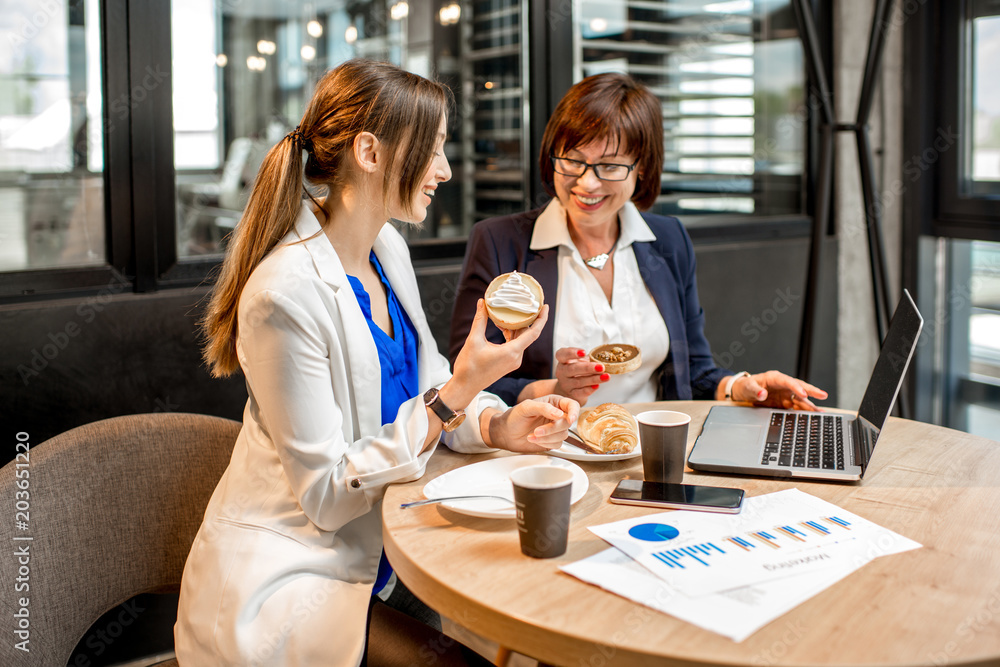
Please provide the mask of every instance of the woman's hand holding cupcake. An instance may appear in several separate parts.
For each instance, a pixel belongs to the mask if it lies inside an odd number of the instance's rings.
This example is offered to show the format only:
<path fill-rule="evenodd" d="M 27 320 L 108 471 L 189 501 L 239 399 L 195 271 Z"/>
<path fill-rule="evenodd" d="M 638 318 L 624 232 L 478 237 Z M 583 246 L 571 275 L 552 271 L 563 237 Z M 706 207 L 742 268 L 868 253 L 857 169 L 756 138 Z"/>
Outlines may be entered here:
<path fill-rule="evenodd" d="M 487 317 L 484 300 L 480 299 L 477 303 L 477 310 L 469 334 L 463 347 L 455 360 L 453 371 L 454 379 L 469 387 L 469 398 L 480 391 L 520 367 L 524 350 L 538 338 L 547 320 L 549 310 L 547 306 L 543 306 L 530 326 L 520 330 L 505 343 L 500 345 L 491 342 L 485 337 Z"/>
<path fill-rule="evenodd" d="M 485 336 L 487 316 L 485 302 L 480 298 L 470 332 L 454 364 L 453 376 L 441 391 L 455 396 L 455 405 L 465 405 L 479 391 L 520 366 L 524 350 L 537 339 L 548 318 L 549 308 L 544 304 L 529 327 L 518 329 L 502 346 L 488 341 Z M 540 451 L 559 447 L 579 411 L 579 404 L 571 398 L 560 396 L 543 396 L 535 400 L 525 401 L 501 413 L 490 409 L 484 410 L 481 416 L 480 427 L 487 445 L 520 452 Z"/>

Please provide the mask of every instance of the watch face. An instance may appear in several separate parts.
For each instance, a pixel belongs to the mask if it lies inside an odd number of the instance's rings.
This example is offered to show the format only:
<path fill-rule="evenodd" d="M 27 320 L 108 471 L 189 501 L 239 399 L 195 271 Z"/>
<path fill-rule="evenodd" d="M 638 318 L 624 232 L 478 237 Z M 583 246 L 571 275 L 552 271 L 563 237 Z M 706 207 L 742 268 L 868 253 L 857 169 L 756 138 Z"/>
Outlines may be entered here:
<path fill-rule="evenodd" d="M 465 411 L 457 411 L 452 418 L 444 422 L 443 429 L 447 432 L 451 432 L 458 428 L 464 421 L 466 417 Z"/>

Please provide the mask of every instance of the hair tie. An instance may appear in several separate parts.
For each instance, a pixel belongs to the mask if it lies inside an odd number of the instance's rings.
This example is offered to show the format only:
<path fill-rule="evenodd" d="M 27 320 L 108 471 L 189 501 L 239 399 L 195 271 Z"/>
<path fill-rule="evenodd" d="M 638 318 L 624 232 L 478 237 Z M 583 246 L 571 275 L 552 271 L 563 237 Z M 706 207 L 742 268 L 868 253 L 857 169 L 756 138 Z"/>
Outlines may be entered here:
<path fill-rule="evenodd" d="M 304 133 L 300 130 L 300 126 L 296 126 L 294 130 L 288 133 L 285 138 L 290 138 L 293 143 L 293 147 L 300 151 L 305 149 L 308 153 L 312 151 L 312 142 L 304 136 Z"/>

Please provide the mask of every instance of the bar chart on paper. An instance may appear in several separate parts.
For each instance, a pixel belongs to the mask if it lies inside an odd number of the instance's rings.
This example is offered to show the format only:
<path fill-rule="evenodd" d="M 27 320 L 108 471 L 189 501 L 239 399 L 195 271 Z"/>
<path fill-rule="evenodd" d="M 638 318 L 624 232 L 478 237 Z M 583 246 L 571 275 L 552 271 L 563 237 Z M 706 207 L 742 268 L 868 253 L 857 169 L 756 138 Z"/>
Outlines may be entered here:
<path fill-rule="evenodd" d="M 749 554 L 759 549 L 765 552 L 787 549 L 801 550 L 805 547 L 817 547 L 851 537 L 847 533 L 851 528 L 851 522 L 835 516 L 826 516 L 785 525 L 778 525 L 766 530 L 751 531 L 737 535 L 730 535 L 720 540 L 693 544 L 657 551 L 650 552 L 651 556 L 670 569 L 681 570 L 689 568 L 720 566 L 725 567 L 728 563 L 727 554 L 738 555 L 742 552 Z M 793 565 L 806 564 L 802 562 Z"/>
<path fill-rule="evenodd" d="M 774 549 L 780 549 L 786 546 L 796 547 L 811 543 L 815 544 L 817 536 L 823 538 L 833 535 L 835 540 L 849 536 L 845 534 L 838 537 L 835 533 L 851 530 L 851 522 L 835 516 L 807 520 L 787 525 L 778 525 L 768 530 L 753 531 L 745 534 L 727 537 L 725 541 L 730 544 L 748 551 L 764 546 Z"/>
<path fill-rule="evenodd" d="M 656 575 L 689 596 L 700 596 L 836 566 L 863 550 L 864 545 L 856 540 L 855 516 L 830 513 L 812 515 L 801 512 L 794 520 L 778 523 L 759 516 L 756 521 L 735 521 L 724 523 L 675 515 L 670 523 L 649 523 L 600 531 L 599 535 L 619 548 Z"/>
<path fill-rule="evenodd" d="M 742 513 L 735 515 L 680 511 L 649 515 L 591 527 L 591 531 L 614 546 L 671 586 L 690 597 L 699 597 L 791 576 L 855 568 L 872 559 L 874 554 L 895 553 L 916 548 L 918 544 L 837 506 L 795 489 L 747 499 Z"/>
<path fill-rule="evenodd" d="M 651 598 L 668 602 L 649 605 L 739 641 L 774 618 L 838 581 L 875 558 L 919 548 L 920 544 L 836 505 L 794 488 L 746 499 L 741 513 L 735 515 L 682 511 L 647 514 L 589 527 L 591 531 L 614 546 L 617 553 L 604 552 L 561 568 L 572 575 L 644 604 Z"/>

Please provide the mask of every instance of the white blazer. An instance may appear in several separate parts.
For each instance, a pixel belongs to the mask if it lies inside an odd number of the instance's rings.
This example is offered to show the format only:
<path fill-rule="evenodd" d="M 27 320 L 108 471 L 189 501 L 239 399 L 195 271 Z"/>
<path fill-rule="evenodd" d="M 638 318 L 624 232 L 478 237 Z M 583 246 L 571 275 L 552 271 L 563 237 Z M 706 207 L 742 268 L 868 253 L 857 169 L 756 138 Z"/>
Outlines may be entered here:
<path fill-rule="evenodd" d="M 176 654 L 182 667 L 237 665 L 358 665 L 364 648 L 366 613 L 382 549 L 380 505 L 387 484 L 420 478 L 434 447 L 421 454 L 429 424 L 421 395 L 403 403 L 393 424 L 381 425 L 381 371 L 376 346 L 338 256 L 313 213 L 303 205 L 294 230 L 255 268 L 239 300 L 238 354 L 249 392 L 242 429 L 228 468 L 213 495 L 184 569 L 175 635 Z M 373 247 L 388 279 L 417 332 L 420 391 L 443 384 L 450 376 L 448 361 L 438 351 L 424 315 L 406 242 L 386 223 Z M 455 451 L 486 452 L 477 417 L 485 407 L 507 408 L 499 398 L 483 392 L 466 408 L 469 418 L 443 440 Z"/>

